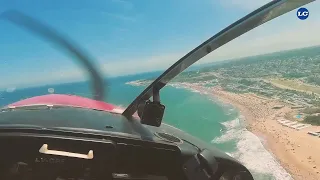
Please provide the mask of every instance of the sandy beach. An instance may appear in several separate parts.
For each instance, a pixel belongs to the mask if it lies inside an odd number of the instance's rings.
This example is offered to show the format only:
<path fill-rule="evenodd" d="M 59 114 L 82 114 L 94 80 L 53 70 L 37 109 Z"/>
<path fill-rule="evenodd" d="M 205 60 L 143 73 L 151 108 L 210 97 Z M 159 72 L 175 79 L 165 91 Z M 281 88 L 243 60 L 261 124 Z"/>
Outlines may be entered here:
<path fill-rule="evenodd" d="M 295 180 L 316 180 L 320 179 L 320 138 L 312 136 L 307 134 L 308 131 L 320 131 L 320 127 L 313 126 L 298 131 L 281 125 L 277 120 L 284 118 L 285 114 L 293 111 L 288 105 L 278 102 L 277 101 L 259 97 L 253 94 L 237 94 L 224 91 L 218 88 L 214 88 L 210 90 L 215 97 L 226 103 L 231 104 L 239 110 L 246 120 L 248 130 L 259 136 L 266 138 L 266 144 L 264 144 L 267 149 L 274 154 L 281 164 L 292 176 Z M 285 105 L 282 109 L 273 109 L 274 106 L 280 104 Z"/>
<path fill-rule="evenodd" d="M 210 95 L 218 99 L 224 103 L 230 104 L 237 108 L 245 118 L 247 129 L 259 137 L 263 137 L 262 142 L 267 150 L 272 153 L 279 162 L 295 180 L 320 180 L 320 138 L 307 134 L 308 131 L 320 131 L 320 126 L 311 126 L 300 130 L 296 130 L 288 127 L 282 126 L 277 120 L 285 118 L 286 113 L 292 113 L 296 110 L 291 109 L 290 105 L 274 100 L 263 97 L 261 97 L 251 93 L 243 94 L 239 94 L 228 92 L 216 87 L 209 88 L 203 87 L 199 85 L 187 83 L 179 83 L 179 86 L 197 91 L 203 94 Z M 280 109 L 274 109 L 274 107 L 278 105 L 284 105 L 284 107 Z"/>

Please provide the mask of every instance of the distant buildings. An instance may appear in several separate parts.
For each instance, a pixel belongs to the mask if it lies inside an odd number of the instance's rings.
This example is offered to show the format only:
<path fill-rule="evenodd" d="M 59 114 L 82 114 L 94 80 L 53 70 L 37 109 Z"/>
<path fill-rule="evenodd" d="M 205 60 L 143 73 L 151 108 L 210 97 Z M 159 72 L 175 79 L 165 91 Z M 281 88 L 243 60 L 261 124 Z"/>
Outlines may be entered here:
<path fill-rule="evenodd" d="M 197 83 L 200 85 L 208 87 L 215 86 L 220 86 L 225 90 L 237 93 L 252 93 L 270 98 L 279 100 L 292 105 L 292 108 L 302 108 L 307 107 L 320 106 L 320 97 L 313 93 L 309 93 L 286 89 L 274 86 L 268 81 L 269 79 L 288 80 L 299 85 L 306 83 L 312 83 L 313 81 L 318 79 L 313 77 L 320 77 L 319 65 L 320 59 L 320 48 L 317 50 L 312 53 L 302 51 L 298 53 L 295 51 L 281 54 L 275 53 L 273 55 L 249 57 L 239 61 L 229 62 L 222 65 L 210 67 L 206 67 L 204 71 L 200 70 L 196 72 L 189 72 L 178 76 L 175 80 L 181 82 Z M 309 82 L 311 78 L 312 82 Z M 318 54 L 314 52 L 319 52 Z"/>

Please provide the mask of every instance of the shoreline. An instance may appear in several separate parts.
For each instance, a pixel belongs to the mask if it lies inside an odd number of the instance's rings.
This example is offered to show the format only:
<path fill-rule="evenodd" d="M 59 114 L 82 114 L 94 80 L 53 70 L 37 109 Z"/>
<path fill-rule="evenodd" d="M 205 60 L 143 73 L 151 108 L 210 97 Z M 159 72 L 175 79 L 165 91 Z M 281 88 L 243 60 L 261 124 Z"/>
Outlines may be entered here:
<path fill-rule="evenodd" d="M 291 105 L 281 102 L 277 100 L 259 96 L 251 93 L 239 94 L 226 91 L 219 87 L 205 87 L 200 84 L 180 82 L 178 83 L 171 83 L 170 86 L 177 88 L 182 88 L 211 97 L 223 104 L 227 104 L 232 106 L 239 111 L 240 115 L 244 117 L 243 121 L 247 131 L 256 137 L 256 142 L 260 143 L 266 153 L 260 152 L 257 153 L 261 155 L 260 157 L 252 156 L 256 161 L 264 157 L 267 152 L 272 159 L 271 165 L 269 161 L 263 161 L 264 165 L 261 166 L 266 168 L 274 175 L 276 179 L 284 179 L 307 180 L 316 180 L 320 179 L 320 152 L 320 138 L 309 135 L 307 131 L 320 131 L 320 126 L 311 126 L 300 130 L 296 130 L 282 125 L 276 120 L 287 119 L 285 115 L 296 113 L 297 109 L 291 109 Z M 278 106 L 282 104 L 282 109 L 272 108 Z M 276 163 L 278 167 L 273 167 L 272 163 Z M 244 151 L 245 155 L 246 154 L 251 152 Z M 248 150 L 247 145 L 243 146 Z M 254 146 L 252 150 L 256 150 Z"/>
<path fill-rule="evenodd" d="M 251 94 L 237 94 L 225 91 L 218 88 L 212 88 L 209 93 L 224 103 L 230 104 L 239 110 L 240 114 L 245 117 L 245 123 L 247 126 L 247 130 L 253 133 L 260 138 L 262 135 L 265 141 L 261 141 L 266 150 L 268 150 L 288 173 L 296 180 L 304 180 L 302 179 L 315 180 L 320 179 L 320 157 L 318 153 L 320 150 L 319 144 L 320 142 L 320 138 L 313 137 L 307 134 L 307 131 L 311 131 L 316 129 L 320 130 L 320 127 L 313 127 L 304 129 L 299 131 L 280 125 L 276 120 L 280 118 L 284 118 L 285 114 L 293 110 L 286 106 L 279 110 L 271 109 L 272 105 L 281 104 L 285 105 L 285 104 L 272 100 L 264 100 Z M 202 87 L 197 86 L 197 89 Z"/>
<path fill-rule="evenodd" d="M 320 179 L 320 153 L 320 138 L 312 136 L 307 134 L 308 131 L 320 131 L 320 126 L 312 126 L 298 131 L 282 125 L 276 121 L 280 119 L 285 119 L 286 114 L 296 112 L 291 106 L 273 99 L 263 98 L 251 93 L 240 94 L 224 91 L 223 89 L 216 87 L 206 87 L 193 83 L 177 83 L 171 85 L 174 87 L 180 87 L 191 90 L 198 93 L 211 96 L 225 104 L 230 104 L 239 111 L 240 115 L 244 116 L 244 121 L 247 130 L 254 134 L 262 144 L 265 150 L 267 150 L 276 161 L 294 180 L 316 180 Z M 273 107 L 279 105 L 283 105 L 282 109 L 274 109 Z"/>

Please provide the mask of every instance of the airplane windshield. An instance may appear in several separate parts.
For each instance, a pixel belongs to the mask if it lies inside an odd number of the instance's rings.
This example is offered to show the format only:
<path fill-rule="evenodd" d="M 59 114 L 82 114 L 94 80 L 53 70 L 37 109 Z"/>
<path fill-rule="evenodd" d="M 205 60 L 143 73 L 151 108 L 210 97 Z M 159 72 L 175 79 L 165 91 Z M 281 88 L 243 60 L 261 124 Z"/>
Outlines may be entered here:
<path fill-rule="evenodd" d="M 278 17 L 284 11 L 298 5 L 296 0 L 275 0 L 273 5 L 279 5 L 277 9 L 269 12 L 239 28 L 242 32 L 237 31 L 218 38 L 201 52 L 189 57 L 195 62 L 182 63 L 156 85 L 161 86 L 160 99 L 165 106 L 163 121 L 217 147 L 242 163 L 252 172 L 255 179 L 274 179 L 278 180 L 301 179 L 320 179 L 320 80 L 320 2 L 303 1 L 302 6 Z M 135 113 L 140 102 L 134 100 L 169 67 L 214 35 L 271 0 L 248 1 L 220 0 L 205 0 L 201 2 L 194 0 L 131 1 L 127 0 L 67 1 L 58 0 L 51 3 L 30 0 L 22 2 L 6 1 L 0 8 L 0 13 L 13 9 L 56 29 L 48 39 L 48 31 L 43 30 L 42 38 L 18 26 L 7 16 L 0 16 L 0 57 L 1 61 L 0 106 L 0 125 L 7 124 L 1 122 L 1 114 L 9 109 L 24 110 L 21 106 L 51 107 L 56 106 L 89 110 L 88 117 L 92 110 L 104 111 L 94 115 L 100 118 L 106 113 L 112 111 L 121 115 L 129 106 L 128 115 Z M 69 119 L 66 126 L 70 127 L 89 128 L 100 126 L 101 122 L 89 121 L 97 126 L 89 126 Z M 39 125 L 38 120 L 27 122 L 19 122 L 19 124 Z M 54 35 L 57 30 L 62 39 L 68 37 L 68 43 Z M 291 2 L 291 7 L 283 2 Z M 51 117 L 50 122 L 55 122 Z"/>

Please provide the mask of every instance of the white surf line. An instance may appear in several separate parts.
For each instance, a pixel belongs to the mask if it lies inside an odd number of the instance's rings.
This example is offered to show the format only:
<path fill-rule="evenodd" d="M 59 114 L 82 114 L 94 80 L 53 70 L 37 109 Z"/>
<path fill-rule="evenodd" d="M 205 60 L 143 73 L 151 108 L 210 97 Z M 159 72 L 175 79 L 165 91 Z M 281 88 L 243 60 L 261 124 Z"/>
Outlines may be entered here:
<path fill-rule="evenodd" d="M 247 130 L 245 126 L 243 128 L 241 125 L 241 120 L 244 120 L 245 117 L 243 115 L 239 114 L 238 118 L 228 121 L 221 123 L 226 128 L 226 132 L 224 132 L 221 136 L 217 137 L 212 140 L 213 143 L 224 143 L 229 142 L 235 140 L 236 142 L 236 150 L 233 152 L 229 152 L 230 155 L 246 165 L 250 171 L 254 172 L 255 179 L 259 179 L 260 175 L 263 174 L 263 176 L 272 176 L 276 180 L 291 180 L 293 179 L 289 173 L 285 170 L 277 160 L 274 155 L 265 148 L 260 138 L 251 132 Z M 259 160 L 255 159 L 259 156 Z M 225 104 L 224 101 L 220 103 Z"/>
<path fill-rule="evenodd" d="M 244 116 L 240 114 L 238 118 L 222 123 L 225 126 L 226 130 L 221 136 L 215 138 L 210 142 L 215 143 L 225 143 L 233 140 L 237 140 L 236 147 L 236 152 L 228 152 L 228 154 L 247 165 L 250 170 L 256 173 L 269 175 L 273 176 L 277 180 L 292 180 L 291 176 L 281 165 L 273 155 L 272 153 L 265 149 L 262 143 L 260 138 L 245 128 L 241 126 L 241 121 Z M 177 87 L 181 87 L 188 90 L 194 90 L 192 84 L 184 83 L 175 83 L 170 86 Z M 220 100 L 213 96 L 209 96 L 214 98 L 214 102 L 217 102 L 223 106 L 227 105 L 227 106 L 231 105 L 234 109 L 238 109 L 233 105 Z M 200 89 L 196 88 L 199 94 L 211 94 L 210 88 L 206 88 Z M 255 158 L 259 156 L 259 160 Z"/>

